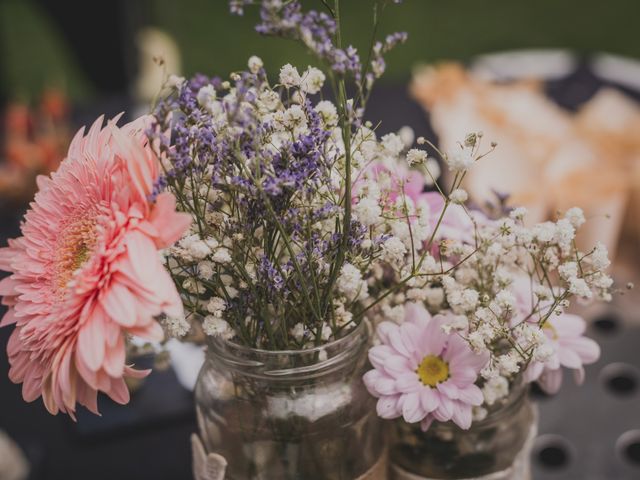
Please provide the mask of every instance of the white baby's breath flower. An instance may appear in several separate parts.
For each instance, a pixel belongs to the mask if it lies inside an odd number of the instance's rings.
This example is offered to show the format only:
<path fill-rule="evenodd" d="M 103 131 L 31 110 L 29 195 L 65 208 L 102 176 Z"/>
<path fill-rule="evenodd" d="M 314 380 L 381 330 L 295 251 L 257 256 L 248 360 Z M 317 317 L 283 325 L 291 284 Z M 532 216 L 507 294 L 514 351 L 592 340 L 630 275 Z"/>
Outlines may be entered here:
<path fill-rule="evenodd" d="M 577 207 L 573 207 L 568 210 L 565 214 L 565 219 L 567 219 L 574 228 L 577 229 L 586 222 L 582 209 Z"/>
<path fill-rule="evenodd" d="M 485 403 L 490 406 L 494 404 L 497 401 L 507 396 L 509 392 L 509 383 L 507 379 L 501 376 L 496 376 L 487 381 L 482 389 L 483 395 L 484 395 Z"/>
<path fill-rule="evenodd" d="M 174 338 L 179 338 L 183 337 L 188 334 L 191 328 L 191 324 L 188 322 L 184 316 L 178 317 L 166 316 L 160 321 L 167 335 Z"/>
<path fill-rule="evenodd" d="M 472 149 L 468 148 L 458 148 L 452 154 L 447 155 L 445 159 L 450 170 L 454 172 L 461 172 L 468 169 L 472 166 L 474 162 L 473 153 Z"/>
<path fill-rule="evenodd" d="M 536 296 L 538 299 L 543 301 L 552 298 L 552 294 L 551 290 L 547 287 L 543 285 L 539 284 L 535 284 L 533 288 L 533 292 Z"/>
<path fill-rule="evenodd" d="M 513 219 L 522 221 L 526 215 L 528 210 L 524 207 L 517 207 L 512 210 L 509 215 Z"/>
<path fill-rule="evenodd" d="M 222 298 L 213 296 L 215 297 L 210 298 L 206 306 L 206 310 L 213 315 L 217 317 L 222 317 L 223 312 L 226 310 L 226 302 Z"/>
<path fill-rule="evenodd" d="M 400 137 L 400 136 L 394 133 L 385 134 L 381 139 L 382 146 L 386 155 L 393 157 L 397 157 L 404 149 L 404 143 Z"/>
<path fill-rule="evenodd" d="M 305 126 L 307 123 L 306 115 L 304 111 L 300 105 L 293 105 L 284 112 L 282 121 L 284 125 L 288 128 L 292 129 Z"/>
<path fill-rule="evenodd" d="M 569 280 L 569 289 L 570 293 L 580 297 L 588 299 L 592 297 L 592 293 L 587 283 L 584 279 L 574 277 Z"/>
<path fill-rule="evenodd" d="M 248 61 L 248 67 L 251 72 L 255 74 L 257 74 L 263 66 L 263 62 L 261 58 L 257 56 L 251 56 Z"/>
<path fill-rule="evenodd" d="M 598 270 L 602 270 L 608 267 L 611 263 L 608 257 L 608 252 L 606 247 L 602 242 L 598 242 L 589 258 L 594 269 Z"/>
<path fill-rule="evenodd" d="M 315 94 L 319 93 L 323 86 L 325 80 L 325 76 L 323 72 L 317 68 L 310 66 L 302 76 L 300 87 L 302 91 L 308 94 Z"/>
<path fill-rule="evenodd" d="M 325 342 L 329 340 L 333 332 L 329 324 L 325 322 L 322 326 L 321 335 L 321 339 Z"/>
<path fill-rule="evenodd" d="M 205 334 L 212 336 L 220 337 L 226 340 L 232 339 L 235 335 L 234 331 L 228 322 L 217 316 L 212 315 L 208 315 L 204 318 L 203 325 L 203 330 Z"/>
<path fill-rule="evenodd" d="M 198 263 L 198 275 L 200 279 L 206 280 L 210 280 L 213 276 L 215 271 L 213 262 L 207 261 L 202 261 Z"/>
<path fill-rule="evenodd" d="M 566 262 L 558 267 L 558 272 L 563 279 L 567 281 L 571 281 L 574 278 L 578 276 L 578 264 L 575 262 Z"/>
<path fill-rule="evenodd" d="M 209 110 L 212 102 L 216 101 L 216 89 L 210 84 L 203 87 L 199 90 L 196 98 L 200 106 Z"/>
<path fill-rule="evenodd" d="M 391 263 L 399 263 L 402 261 L 407 250 L 402 240 L 395 236 L 391 236 L 384 242 L 382 247 L 383 251 L 383 258 L 387 261 Z"/>
<path fill-rule="evenodd" d="M 232 261 L 232 258 L 230 254 L 228 249 L 223 247 L 216 250 L 212 257 L 212 260 L 217 263 L 224 264 L 228 263 Z"/>
<path fill-rule="evenodd" d="M 422 164 L 426 162 L 427 158 L 427 152 L 423 150 L 414 148 L 407 152 L 406 159 L 407 163 L 411 166 Z"/>
<path fill-rule="evenodd" d="M 361 272 L 357 267 L 350 263 L 346 263 L 341 267 L 341 272 L 337 280 L 337 289 L 344 294 L 348 299 L 352 301 L 358 298 L 362 298 L 368 296 L 368 287 L 367 283 L 363 281 Z"/>
<path fill-rule="evenodd" d="M 338 116 L 336 106 L 331 102 L 327 100 L 319 101 L 315 108 L 315 109 L 319 114 L 323 122 L 326 127 L 335 127 L 338 122 Z"/>
<path fill-rule="evenodd" d="M 291 330 L 291 334 L 298 343 L 302 342 L 304 338 L 306 330 L 304 324 L 299 322 L 300 323 L 295 324 L 293 328 Z"/>
<path fill-rule="evenodd" d="M 295 67 L 290 64 L 287 64 L 280 68 L 279 81 L 280 83 L 287 88 L 296 87 L 300 85 L 301 79 L 300 75 L 296 67 Z"/>
<path fill-rule="evenodd" d="M 496 295 L 495 299 L 497 304 L 503 309 L 509 311 L 513 310 L 516 303 L 516 299 L 512 292 L 508 290 L 504 289 L 499 291 Z"/>
<path fill-rule="evenodd" d="M 512 350 L 505 354 L 498 357 L 497 361 L 500 371 L 505 375 L 509 375 L 513 374 L 518 373 L 520 369 L 519 364 L 519 358 L 518 353 Z"/>
<path fill-rule="evenodd" d="M 468 200 L 468 195 L 466 191 L 463 189 L 459 188 L 457 189 L 456 189 L 450 193 L 449 198 L 453 203 L 458 204 L 462 204 Z"/>
<path fill-rule="evenodd" d="M 353 209 L 358 221 L 367 227 L 375 225 L 381 221 L 382 209 L 376 200 L 368 197 L 364 197 L 355 205 Z"/>

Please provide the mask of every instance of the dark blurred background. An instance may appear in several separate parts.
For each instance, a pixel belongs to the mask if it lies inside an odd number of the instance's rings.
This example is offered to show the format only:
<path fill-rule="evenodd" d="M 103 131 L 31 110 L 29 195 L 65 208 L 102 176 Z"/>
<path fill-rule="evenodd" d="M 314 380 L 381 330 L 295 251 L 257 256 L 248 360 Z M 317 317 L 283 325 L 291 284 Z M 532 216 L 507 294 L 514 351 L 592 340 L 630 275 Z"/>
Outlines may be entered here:
<path fill-rule="evenodd" d="M 54 85 L 62 88 L 73 102 L 87 103 L 106 95 L 128 93 L 136 73 L 135 37 L 141 26 L 157 26 L 172 36 L 179 47 L 184 73 L 188 75 L 197 72 L 223 74 L 244 67 L 249 54 L 258 54 L 272 71 L 287 62 L 303 66 L 310 61 L 302 49 L 291 43 L 273 39 L 265 40 L 253 32 L 256 16 L 255 9 L 248 9 L 245 17 L 230 17 L 226 0 L 116 0 L 93 2 L 74 0 L 1 0 L 0 5 L 0 78 L 4 98 L 35 98 L 46 87 Z M 403 30 L 409 33 L 409 42 L 388 56 L 388 71 L 383 80 L 388 83 L 406 82 L 415 63 L 446 59 L 468 60 L 477 54 L 508 49 L 562 47 L 581 53 L 606 52 L 640 58 L 640 44 L 637 40 L 637 26 L 640 15 L 640 2 L 633 0 L 542 0 L 530 1 L 496 0 L 481 2 L 473 0 L 405 0 L 404 4 L 387 10 L 380 32 Z M 343 2 L 346 41 L 362 46 L 368 41 L 371 21 L 370 0 L 349 0 Z M 319 1 L 308 1 L 310 5 L 322 8 Z"/>
<path fill-rule="evenodd" d="M 107 1 L 51 0 L 0 0 L 0 241 L 19 234 L 18 221 L 33 191 L 34 174 L 50 172 L 63 157 L 72 133 L 101 114 L 113 115 L 121 111 L 144 113 L 160 85 L 161 71 L 150 58 L 158 52 L 166 58 L 168 70 L 188 76 L 198 72 L 223 76 L 245 67 L 248 56 L 259 55 L 272 75 L 286 62 L 303 68 L 311 61 L 303 49 L 292 43 L 259 37 L 252 29 L 258 18 L 254 9 L 248 9 L 245 17 L 230 16 L 226 0 L 111 0 Z M 555 103 L 574 110 L 604 85 L 613 86 L 631 98 L 639 98 L 638 90 L 597 77 L 589 67 L 589 59 L 601 52 L 640 60 L 638 33 L 640 0 L 405 0 L 402 5 L 387 9 L 380 31 L 386 34 L 400 29 L 409 33 L 408 44 L 393 51 L 387 58 L 388 69 L 371 101 L 368 117 L 383 120 L 382 132 L 410 125 L 419 133 L 434 137 L 427 113 L 406 92 L 415 65 L 447 60 L 471 63 L 479 54 L 522 49 L 567 49 L 575 54 L 576 66 L 570 75 L 546 83 L 546 93 Z M 172 370 L 153 374 L 125 408 L 101 399 L 102 418 L 81 414 L 78 423 L 48 415 L 39 400 L 27 406 L 21 399 L 20 388 L 8 382 L 5 344 L 11 329 L 0 332 L 0 428 L 16 440 L 32 466 L 31 480 L 186 479 L 191 477 L 189 435 L 197 429 L 190 392 L 179 385 Z M 606 347 L 605 362 L 626 361 L 631 389 L 605 408 L 631 411 L 640 404 L 637 346 L 638 332 L 627 335 L 622 327 L 635 318 L 632 303 L 600 315 L 606 328 L 594 331 Z M 598 410 L 587 398 L 599 389 L 598 365 L 587 374 L 591 386 L 580 394 L 571 388 L 552 403 L 543 403 L 542 431 L 571 436 L 572 427 Z M 588 477 L 570 457 L 579 447 L 566 447 L 559 465 L 539 469 L 536 478 L 593 479 L 640 478 L 640 434 L 637 456 L 622 467 L 605 468 Z M 362 48 L 368 42 L 371 23 L 370 0 L 343 0 L 345 40 Z M 611 453 L 598 458 L 604 464 L 622 456 Z M 581 400 L 585 412 L 571 417 L 571 412 Z M 629 417 L 627 424 L 640 428 L 640 421 Z M 318 0 L 303 3 L 322 9 Z M 572 418 L 560 426 L 564 416 Z"/>

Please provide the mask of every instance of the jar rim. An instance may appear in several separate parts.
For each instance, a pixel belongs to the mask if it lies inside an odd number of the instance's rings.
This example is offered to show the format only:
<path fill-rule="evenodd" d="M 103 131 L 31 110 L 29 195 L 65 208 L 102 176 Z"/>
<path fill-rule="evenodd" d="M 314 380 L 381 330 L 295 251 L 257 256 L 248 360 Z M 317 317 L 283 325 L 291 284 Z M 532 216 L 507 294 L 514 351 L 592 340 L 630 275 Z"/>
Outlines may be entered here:
<path fill-rule="evenodd" d="M 277 350 L 270 350 L 247 346 L 240 344 L 229 339 L 225 339 L 220 337 L 209 337 L 208 342 L 220 344 L 231 348 L 235 350 L 262 356 L 284 356 L 307 355 L 317 353 L 338 347 L 343 344 L 349 343 L 361 333 L 365 328 L 366 321 L 364 320 L 349 330 L 344 336 L 327 343 L 309 348 Z"/>
<path fill-rule="evenodd" d="M 343 336 L 331 342 L 315 347 L 297 350 L 265 350 L 246 346 L 217 337 L 209 338 L 209 345 L 208 354 L 225 365 L 245 376 L 291 379 L 300 376 L 310 377 L 324 375 L 331 371 L 342 367 L 343 363 L 361 354 L 363 348 L 368 344 L 369 328 L 365 319 Z"/>

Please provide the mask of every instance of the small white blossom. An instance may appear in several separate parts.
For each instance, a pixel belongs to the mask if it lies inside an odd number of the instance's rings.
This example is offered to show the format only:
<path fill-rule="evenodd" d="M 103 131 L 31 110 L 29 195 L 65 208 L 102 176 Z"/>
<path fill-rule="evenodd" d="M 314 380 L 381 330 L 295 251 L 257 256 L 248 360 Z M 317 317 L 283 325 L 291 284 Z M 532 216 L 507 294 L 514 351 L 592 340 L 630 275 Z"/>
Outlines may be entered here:
<path fill-rule="evenodd" d="M 473 153 L 472 149 L 468 148 L 460 148 L 450 155 L 446 156 L 446 161 L 450 170 L 454 172 L 460 172 L 468 169 L 472 166 L 474 162 Z"/>
<path fill-rule="evenodd" d="M 261 58 L 257 56 L 251 56 L 248 61 L 248 67 L 251 72 L 255 74 L 257 74 L 263 66 L 263 62 Z"/>
<path fill-rule="evenodd" d="M 589 258 L 593 267 L 597 270 L 602 270 L 606 268 L 610 265 L 610 261 L 608 257 L 608 252 L 606 247 L 602 242 L 598 242 Z"/>
<path fill-rule="evenodd" d="M 197 97 L 198 104 L 205 109 L 210 110 L 212 102 L 216 101 L 216 89 L 210 84 L 203 87 L 198 91 Z"/>
<path fill-rule="evenodd" d="M 294 338 L 296 341 L 300 343 L 304 338 L 306 330 L 304 324 L 299 322 L 299 323 L 295 324 L 293 328 L 291 330 L 291 334 Z"/>
<path fill-rule="evenodd" d="M 217 263 L 225 264 L 231 262 L 232 260 L 231 256 L 228 249 L 226 248 L 221 248 L 217 250 L 216 251 L 212 258 L 213 261 Z"/>
<path fill-rule="evenodd" d="M 450 193 L 449 197 L 452 202 L 456 204 L 462 204 L 468 200 L 468 195 L 466 191 L 463 189 L 459 188 L 457 189 L 456 189 Z"/>
<path fill-rule="evenodd" d="M 499 356 L 497 360 L 498 366 L 501 372 L 505 375 L 509 375 L 513 374 L 518 373 L 520 369 L 519 364 L 519 357 L 517 353 L 512 350 L 506 354 Z"/>
<path fill-rule="evenodd" d="M 175 317 L 167 316 L 160 321 L 164 329 L 168 336 L 175 338 L 179 338 L 183 337 L 188 334 L 191 328 L 191 324 L 183 317 Z"/>
<path fill-rule="evenodd" d="M 582 209 L 577 207 L 573 207 L 568 210 L 565 214 L 565 219 L 567 219 L 574 228 L 577 229 L 586 222 Z"/>
<path fill-rule="evenodd" d="M 585 280 L 581 278 L 575 278 L 575 277 L 569 280 L 569 289 L 570 293 L 583 298 L 591 298 L 592 294 L 591 290 Z"/>
<path fill-rule="evenodd" d="M 223 312 L 226 310 L 226 302 L 222 298 L 218 297 L 212 297 L 208 302 L 206 306 L 206 310 L 213 315 L 217 317 L 222 317 Z"/>
<path fill-rule="evenodd" d="M 385 135 L 381 138 L 382 146 L 386 154 L 392 157 L 397 157 L 404 149 L 404 143 L 400 137 L 400 136 L 394 133 L 390 133 Z"/>
<path fill-rule="evenodd" d="M 229 324 L 229 323 L 217 316 L 212 315 L 208 315 L 204 318 L 203 325 L 203 330 L 207 335 L 219 337 L 228 340 L 234 337 L 235 333 Z"/>
<path fill-rule="evenodd" d="M 199 278 L 206 280 L 210 280 L 213 276 L 215 271 L 213 262 L 207 261 L 201 261 L 197 265 Z"/>
<path fill-rule="evenodd" d="M 368 284 L 362 280 L 362 275 L 360 270 L 352 264 L 346 263 L 342 266 L 340 276 L 338 277 L 337 284 L 338 290 L 342 292 L 349 300 L 354 300 L 358 298 L 362 298 L 368 295 Z"/>
<path fill-rule="evenodd" d="M 575 262 L 568 262 L 563 264 L 558 267 L 558 272 L 563 279 L 570 282 L 574 278 L 578 276 L 578 264 Z"/>
<path fill-rule="evenodd" d="M 518 207 L 513 209 L 510 213 L 510 217 L 515 220 L 523 220 L 527 213 L 527 209 L 524 207 Z"/>
<path fill-rule="evenodd" d="M 397 237 L 391 235 L 383 244 L 383 256 L 385 260 L 391 263 L 400 263 L 404 257 L 407 251 L 404 243 Z"/>
<path fill-rule="evenodd" d="M 501 376 L 496 376 L 487 381 L 482 390 L 486 404 L 490 406 L 494 404 L 497 401 L 507 396 L 509 392 L 509 384 L 507 379 Z"/>
<path fill-rule="evenodd" d="M 380 223 L 382 210 L 378 202 L 374 199 L 368 197 L 364 197 L 355 205 L 353 209 L 358 221 L 367 227 Z"/>
<path fill-rule="evenodd" d="M 321 90 L 325 80 L 325 76 L 322 71 L 314 67 L 309 67 L 303 75 L 302 80 L 300 86 L 301 90 L 309 94 L 317 94 Z"/>
<path fill-rule="evenodd" d="M 296 67 L 295 67 L 290 64 L 286 64 L 280 69 L 279 80 L 280 83 L 287 88 L 296 87 L 300 85 L 301 79 L 300 75 Z"/>
<path fill-rule="evenodd" d="M 426 162 L 427 158 L 427 152 L 423 150 L 414 148 L 407 152 L 406 159 L 407 163 L 411 166 L 422 164 Z"/>
<path fill-rule="evenodd" d="M 315 108 L 326 127 L 335 127 L 337 124 L 339 119 L 336 107 L 333 103 L 327 100 L 319 101 Z"/>

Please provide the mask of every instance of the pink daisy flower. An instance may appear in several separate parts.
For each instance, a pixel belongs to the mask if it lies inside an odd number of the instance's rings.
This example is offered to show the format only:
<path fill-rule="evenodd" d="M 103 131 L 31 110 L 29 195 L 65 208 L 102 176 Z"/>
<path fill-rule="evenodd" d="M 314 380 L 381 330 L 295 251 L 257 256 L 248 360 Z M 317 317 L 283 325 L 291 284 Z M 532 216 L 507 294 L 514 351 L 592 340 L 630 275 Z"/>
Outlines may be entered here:
<path fill-rule="evenodd" d="M 600 355 L 600 346 L 593 340 L 588 338 L 583 335 L 586 329 L 586 323 L 584 319 L 576 315 L 570 314 L 563 314 L 559 316 L 551 315 L 543 327 L 547 340 L 546 344 L 553 351 L 546 361 L 532 361 L 524 373 L 524 381 L 531 382 L 536 381 L 544 391 L 550 394 L 556 394 L 561 387 L 563 374 L 561 366 L 573 370 L 576 383 L 581 384 L 584 380 L 584 365 L 591 364 L 597 361 Z"/>
<path fill-rule="evenodd" d="M 438 315 L 432 318 L 426 309 L 418 304 L 407 304 L 405 322 L 401 325 L 383 321 L 378 327 L 377 332 L 382 344 L 371 348 L 368 357 L 375 368 L 364 375 L 364 381 L 370 393 L 379 399 L 377 403 L 377 414 L 386 420 L 401 417 L 409 423 L 421 422 L 422 429 L 426 431 L 434 420 L 445 422 L 451 420 L 464 429 L 469 429 L 472 419 L 472 407 L 483 404 L 483 395 L 479 387 L 475 385 L 479 373 L 488 361 L 488 356 L 474 353 L 465 340 L 455 333 L 448 335 L 442 330 L 442 326 L 447 320 L 446 316 Z"/>
<path fill-rule="evenodd" d="M 119 403 L 127 403 L 130 397 L 123 376 L 144 377 L 149 371 L 136 371 L 125 364 L 125 336 L 134 335 L 150 340 L 162 340 L 164 332 L 155 318 L 161 314 L 182 315 L 182 304 L 171 278 L 163 267 L 158 250 L 175 242 L 190 224 L 189 215 L 175 212 L 175 198 L 169 193 L 160 194 L 153 202 L 149 200 L 158 171 L 158 162 L 144 134 L 145 118 L 119 128 L 112 121 L 102 130 L 102 116 L 93 125 L 85 138 L 81 129 L 73 140 L 67 157 L 50 177 L 38 177 L 39 190 L 21 226 L 22 236 L 9 241 L 9 246 L 0 250 L 0 268 L 12 274 L 0 282 L 0 294 L 8 308 L 0 326 L 16 325 L 7 346 L 11 381 L 23 384 L 22 390 L 25 401 L 32 401 L 41 396 L 46 407 L 52 414 L 62 411 L 73 416 L 78 402 L 97 414 L 97 392 L 102 391 Z"/>

